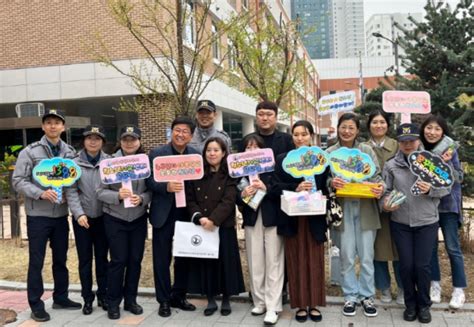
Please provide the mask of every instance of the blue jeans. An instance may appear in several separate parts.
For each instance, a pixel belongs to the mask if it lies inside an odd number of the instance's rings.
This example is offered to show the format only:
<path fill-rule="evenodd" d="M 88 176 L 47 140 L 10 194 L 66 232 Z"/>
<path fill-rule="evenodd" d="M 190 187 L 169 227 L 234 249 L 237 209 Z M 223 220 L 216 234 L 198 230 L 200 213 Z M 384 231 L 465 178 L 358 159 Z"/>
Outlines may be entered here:
<path fill-rule="evenodd" d="M 375 271 L 374 275 L 375 279 L 375 287 L 380 290 L 385 290 L 390 288 L 391 284 L 391 278 L 389 270 L 387 261 L 380 261 L 374 260 L 374 267 Z M 399 269 L 399 261 L 392 261 L 392 265 L 398 289 L 403 289 Z"/>
<path fill-rule="evenodd" d="M 453 287 L 463 288 L 467 287 L 464 265 L 463 255 L 461 249 L 458 231 L 459 225 L 458 214 L 454 213 L 439 213 L 439 223 L 444 237 L 445 247 L 449 257 L 451 267 Z M 438 256 L 438 240 L 433 249 L 431 261 L 431 280 L 436 281 L 440 281 L 441 279 Z"/>
<path fill-rule="evenodd" d="M 356 302 L 368 297 L 374 297 L 375 293 L 374 272 L 374 267 L 373 263 L 374 257 L 374 245 L 376 234 L 376 230 L 362 230 L 360 212 L 360 204 L 359 200 L 349 199 L 345 199 L 344 204 L 344 229 L 340 231 L 341 249 L 340 255 L 341 265 L 341 274 L 342 276 L 341 285 L 345 300 Z M 355 270 L 355 264 L 356 256 L 359 256 L 360 268 L 359 278 L 357 278 Z"/>

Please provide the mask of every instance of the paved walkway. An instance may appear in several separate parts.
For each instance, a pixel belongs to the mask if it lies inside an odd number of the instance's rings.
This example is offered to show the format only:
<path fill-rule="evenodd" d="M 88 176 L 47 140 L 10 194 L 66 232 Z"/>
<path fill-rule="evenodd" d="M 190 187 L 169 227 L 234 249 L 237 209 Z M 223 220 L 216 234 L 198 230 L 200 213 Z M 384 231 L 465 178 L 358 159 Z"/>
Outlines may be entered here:
<path fill-rule="evenodd" d="M 72 311 L 51 309 L 52 300 L 50 291 L 45 292 L 44 298 L 47 310 L 51 316 L 51 321 L 41 324 L 31 320 L 23 283 L 16 283 L 0 281 L 0 307 L 13 309 L 18 312 L 17 321 L 8 325 L 9 326 L 128 326 L 249 326 L 263 326 L 263 316 L 255 317 L 250 314 L 251 304 L 243 296 L 232 301 L 232 315 L 224 317 L 217 312 L 211 317 L 204 317 L 203 312 L 206 305 L 206 300 L 200 299 L 190 299 L 197 307 L 196 312 L 186 312 L 174 309 L 171 318 L 162 318 L 157 315 L 158 305 L 153 295 L 153 290 L 148 288 L 140 289 L 140 296 L 137 302 L 143 306 L 144 314 L 136 316 L 122 310 L 122 317 L 118 320 L 109 320 L 105 311 L 100 308 L 94 307 L 94 312 L 87 316 L 83 315 L 81 310 Z M 356 317 L 346 317 L 341 314 L 342 298 L 336 297 L 327 297 L 328 305 L 321 309 L 324 320 L 316 325 L 321 326 L 341 327 L 350 326 L 354 327 L 363 326 L 423 326 L 417 322 L 408 323 L 402 320 L 403 308 L 395 304 L 383 305 L 377 301 L 379 312 L 378 316 L 374 318 L 368 318 L 364 316 L 359 306 Z M 432 310 L 433 322 L 424 326 L 474 326 L 474 304 L 466 304 L 464 309 L 460 311 L 449 310 L 446 303 L 434 305 Z M 286 304 L 277 326 L 302 326 L 292 318 L 294 313 Z M 78 291 L 78 285 L 71 285 L 70 298 L 76 301 L 83 302 Z M 306 325 L 316 324 L 307 320 Z M 51 285 L 45 285 L 46 289 L 50 289 Z"/>

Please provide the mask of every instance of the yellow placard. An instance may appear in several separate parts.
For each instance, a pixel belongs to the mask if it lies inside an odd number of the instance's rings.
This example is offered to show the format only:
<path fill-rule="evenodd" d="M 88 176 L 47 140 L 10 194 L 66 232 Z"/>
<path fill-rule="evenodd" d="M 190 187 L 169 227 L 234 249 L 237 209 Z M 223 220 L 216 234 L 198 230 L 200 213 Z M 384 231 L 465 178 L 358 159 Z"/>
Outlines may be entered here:
<path fill-rule="evenodd" d="M 375 183 L 346 183 L 342 189 L 336 190 L 336 197 L 361 198 L 376 198 L 376 197 L 371 190 L 373 188 L 379 187 L 379 184 Z"/>

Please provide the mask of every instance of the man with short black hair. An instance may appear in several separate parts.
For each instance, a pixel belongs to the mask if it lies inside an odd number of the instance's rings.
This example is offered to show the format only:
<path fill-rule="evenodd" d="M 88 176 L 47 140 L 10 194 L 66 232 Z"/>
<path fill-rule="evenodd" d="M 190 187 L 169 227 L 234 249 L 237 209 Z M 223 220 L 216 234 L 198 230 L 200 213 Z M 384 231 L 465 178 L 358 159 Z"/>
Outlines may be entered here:
<path fill-rule="evenodd" d="M 67 309 L 72 310 L 81 309 L 81 304 L 70 300 L 68 296 L 68 270 L 66 265 L 69 233 L 68 220 L 68 207 L 64 199 L 58 204 L 58 195 L 55 190 L 41 186 L 32 176 L 33 169 L 44 159 L 59 157 L 71 159 L 75 157 L 75 150 L 69 145 L 62 141 L 60 137 L 65 128 L 65 118 L 60 112 L 54 109 L 48 109 L 42 117 L 42 128 L 44 135 L 40 141 L 32 143 L 20 152 L 12 178 L 12 183 L 15 190 L 25 196 L 25 209 L 27 216 L 27 229 L 29 244 L 29 256 L 27 286 L 28 300 L 31 310 L 31 318 L 36 321 L 41 322 L 50 320 L 50 316 L 46 311 L 41 297 L 44 292 L 42 273 L 46 249 L 48 241 L 52 250 L 54 287 L 53 296 L 53 309 Z"/>
<path fill-rule="evenodd" d="M 151 175 L 147 180 L 147 188 L 153 192 L 150 210 L 150 222 L 153 227 L 153 264 L 156 299 L 160 303 L 158 314 L 162 317 L 167 317 L 171 315 L 171 307 L 176 307 L 186 311 L 195 311 L 195 306 L 186 300 L 187 286 L 188 262 L 187 258 L 174 258 L 174 284 L 171 288 L 170 268 L 172 253 L 172 243 L 176 221 L 190 221 L 185 207 L 176 208 L 175 193 L 184 190 L 184 183 L 176 181 L 157 183 Z M 189 117 L 178 117 L 172 123 L 171 142 L 150 151 L 149 158 L 152 167 L 154 158 L 161 156 L 192 154 L 198 154 L 196 150 L 188 145 L 191 140 L 195 125 Z"/>

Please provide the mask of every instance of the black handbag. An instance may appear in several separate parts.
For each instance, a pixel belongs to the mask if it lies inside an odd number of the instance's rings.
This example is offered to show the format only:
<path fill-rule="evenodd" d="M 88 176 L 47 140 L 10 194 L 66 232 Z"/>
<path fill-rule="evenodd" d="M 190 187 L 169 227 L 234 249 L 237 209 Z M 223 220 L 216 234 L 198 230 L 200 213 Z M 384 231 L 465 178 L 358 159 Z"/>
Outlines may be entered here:
<path fill-rule="evenodd" d="M 327 225 L 330 227 L 338 227 L 341 225 L 343 217 L 343 212 L 341 204 L 339 202 L 336 197 L 335 193 L 331 191 L 328 198 L 327 207 L 327 213 L 326 217 Z"/>

